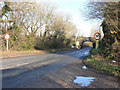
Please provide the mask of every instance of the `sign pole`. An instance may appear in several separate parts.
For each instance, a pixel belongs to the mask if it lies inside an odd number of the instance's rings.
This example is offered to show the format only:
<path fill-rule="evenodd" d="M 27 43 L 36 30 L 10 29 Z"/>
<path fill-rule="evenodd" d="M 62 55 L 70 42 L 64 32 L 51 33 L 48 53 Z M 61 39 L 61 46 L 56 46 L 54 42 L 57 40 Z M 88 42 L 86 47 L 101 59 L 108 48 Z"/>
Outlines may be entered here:
<path fill-rule="evenodd" d="M 5 34 L 6 44 L 6 51 L 8 51 L 8 41 L 10 37 L 10 35 L 9 34 Z"/>
<path fill-rule="evenodd" d="M 6 50 L 8 51 L 8 40 L 6 40 L 7 42 L 7 46 Z"/>
<path fill-rule="evenodd" d="M 99 40 L 96 40 L 96 49 L 98 49 L 99 45 Z"/>
<path fill-rule="evenodd" d="M 101 38 L 101 34 L 98 32 L 94 34 L 94 38 L 96 41 L 96 49 L 100 48 L 99 47 L 99 41 Z"/>

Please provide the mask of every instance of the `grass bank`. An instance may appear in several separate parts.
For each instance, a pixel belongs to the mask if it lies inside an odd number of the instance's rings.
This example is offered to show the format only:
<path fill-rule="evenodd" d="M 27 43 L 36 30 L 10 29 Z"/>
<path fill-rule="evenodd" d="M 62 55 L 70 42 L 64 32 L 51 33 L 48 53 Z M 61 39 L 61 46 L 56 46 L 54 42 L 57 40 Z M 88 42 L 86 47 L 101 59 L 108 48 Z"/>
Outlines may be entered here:
<path fill-rule="evenodd" d="M 116 77 L 120 77 L 120 67 L 117 63 L 116 61 L 116 63 L 111 60 L 106 60 L 103 58 L 101 59 L 99 54 L 92 54 L 88 56 L 87 59 L 84 60 L 84 64 L 88 67 L 92 68 L 102 73 L 103 73 L 115 76 Z"/>

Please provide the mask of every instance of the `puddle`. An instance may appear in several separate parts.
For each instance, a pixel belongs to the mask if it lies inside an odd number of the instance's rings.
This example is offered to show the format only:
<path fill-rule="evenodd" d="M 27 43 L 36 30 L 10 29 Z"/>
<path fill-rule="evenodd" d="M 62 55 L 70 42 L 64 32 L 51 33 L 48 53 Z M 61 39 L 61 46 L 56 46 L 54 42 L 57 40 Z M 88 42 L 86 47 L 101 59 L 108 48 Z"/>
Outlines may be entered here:
<path fill-rule="evenodd" d="M 86 52 L 83 54 L 88 55 L 90 54 L 90 52 Z"/>
<path fill-rule="evenodd" d="M 82 69 L 89 69 L 85 66 L 83 66 Z"/>
<path fill-rule="evenodd" d="M 93 82 L 95 78 L 93 77 L 86 77 L 80 76 L 76 76 L 76 80 L 75 78 L 74 83 L 78 84 L 82 87 L 85 87 L 91 84 L 91 82 Z"/>

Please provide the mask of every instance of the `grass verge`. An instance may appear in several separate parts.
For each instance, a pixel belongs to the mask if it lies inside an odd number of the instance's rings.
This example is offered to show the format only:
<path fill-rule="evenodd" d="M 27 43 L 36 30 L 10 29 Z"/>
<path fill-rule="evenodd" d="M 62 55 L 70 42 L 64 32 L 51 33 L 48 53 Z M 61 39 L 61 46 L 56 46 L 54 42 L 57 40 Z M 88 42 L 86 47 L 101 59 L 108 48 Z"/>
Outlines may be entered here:
<path fill-rule="evenodd" d="M 120 66 L 115 66 L 103 60 L 104 61 L 101 61 L 94 59 L 91 58 L 91 55 L 89 55 L 87 59 L 84 60 L 84 64 L 89 67 L 93 68 L 101 72 L 101 73 L 105 73 L 111 75 L 113 75 L 117 77 L 120 77 Z"/>

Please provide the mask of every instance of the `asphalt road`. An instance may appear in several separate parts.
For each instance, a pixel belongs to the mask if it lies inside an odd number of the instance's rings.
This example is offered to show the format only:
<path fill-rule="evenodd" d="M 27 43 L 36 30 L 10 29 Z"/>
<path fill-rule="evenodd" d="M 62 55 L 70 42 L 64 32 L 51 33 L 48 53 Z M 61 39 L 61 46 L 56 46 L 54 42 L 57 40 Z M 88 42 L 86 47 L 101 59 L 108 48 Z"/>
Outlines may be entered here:
<path fill-rule="evenodd" d="M 55 53 L 40 55 L 33 56 L 21 57 L 16 58 L 4 59 L 2 61 L 2 70 L 1 68 L 2 74 L 2 88 L 24 88 L 23 86 L 28 83 L 32 81 L 36 78 L 39 78 L 50 73 L 53 73 L 57 71 L 61 68 L 73 61 L 78 59 L 81 60 L 87 56 L 88 54 L 89 56 L 89 51 L 91 48 L 92 47 L 87 47 L 89 48 L 86 48 L 78 50 L 67 51 L 65 52 Z"/>

